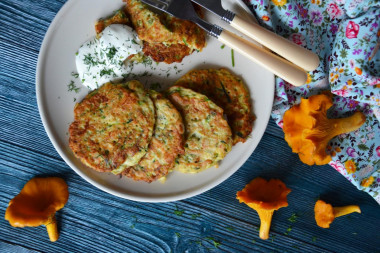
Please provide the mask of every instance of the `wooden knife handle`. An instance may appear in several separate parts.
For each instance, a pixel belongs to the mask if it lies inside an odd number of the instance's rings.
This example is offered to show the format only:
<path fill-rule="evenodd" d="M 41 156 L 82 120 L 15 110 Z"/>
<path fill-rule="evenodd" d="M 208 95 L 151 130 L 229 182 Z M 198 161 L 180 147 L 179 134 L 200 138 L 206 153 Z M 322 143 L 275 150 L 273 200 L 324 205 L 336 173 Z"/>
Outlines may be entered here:
<path fill-rule="evenodd" d="M 319 63 L 319 57 L 315 53 L 296 44 L 268 30 L 255 23 L 249 22 L 237 15 L 235 16 L 230 24 L 233 27 L 256 41 L 290 61 L 299 66 L 307 71 L 313 71 L 318 67 Z"/>
<path fill-rule="evenodd" d="M 218 38 L 219 41 L 247 57 L 256 63 L 267 69 L 276 75 L 290 83 L 295 86 L 300 86 L 306 83 L 307 77 L 307 73 L 303 69 L 268 51 L 258 46 L 253 43 L 246 40 L 224 29 Z"/>

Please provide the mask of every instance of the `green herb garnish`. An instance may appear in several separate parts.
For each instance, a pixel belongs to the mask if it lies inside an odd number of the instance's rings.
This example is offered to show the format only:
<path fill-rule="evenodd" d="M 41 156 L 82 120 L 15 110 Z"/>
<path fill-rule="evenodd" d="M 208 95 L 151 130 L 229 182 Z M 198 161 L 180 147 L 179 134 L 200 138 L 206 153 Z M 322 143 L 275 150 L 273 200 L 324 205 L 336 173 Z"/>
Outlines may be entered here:
<path fill-rule="evenodd" d="M 176 210 L 174 210 L 174 214 L 176 214 L 178 216 L 182 216 L 184 212 L 184 210 L 179 210 L 177 204 L 176 206 Z"/>
<path fill-rule="evenodd" d="M 80 87 L 76 87 L 74 81 L 71 81 L 68 85 L 68 91 L 75 91 L 73 92 L 78 93 L 80 89 Z"/>
<path fill-rule="evenodd" d="M 94 60 L 90 53 L 86 55 L 85 54 L 83 62 L 84 64 L 90 66 L 88 67 L 95 66 L 98 64 L 95 60 L 94 62 Z"/>
<path fill-rule="evenodd" d="M 192 214 L 191 217 L 191 219 L 195 219 L 201 216 L 201 214 Z"/>
<path fill-rule="evenodd" d="M 289 219 L 288 217 L 288 221 L 292 222 L 292 223 L 296 222 L 298 217 L 300 217 L 295 213 L 293 213 Z"/>
<path fill-rule="evenodd" d="M 78 78 L 79 76 L 79 74 L 77 73 L 72 72 L 71 74 L 74 78 Z"/>
<path fill-rule="evenodd" d="M 232 50 L 231 48 L 231 55 L 232 67 L 236 66 L 235 65 L 234 52 L 233 48 Z"/>
<path fill-rule="evenodd" d="M 114 71 L 112 70 L 114 69 L 102 69 L 100 72 L 100 76 L 109 75 L 114 74 L 115 75 Z"/>
<path fill-rule="evenodd" d="M 286 235 L 290 234 L 289 233 L 292 229 L 291 225 L 290 227 L 287 228 L 286 232 L 283 233 Z"/>
<path fill-rule="evenodd" d="M 211 241 L 214 245 L 215 248 L 218 248 L 221 244 L 221 243 L 217 241 L 212 237 L 206 237 L 203 239 Z"/>
<path fill-rule="evenodd" d="M 115 55 L 117 51 L 118 50 L 114 47 L 110 47 L 112 48 L 109 48 L 107 54 L 105 55 L 109 58 L 107 59 L 112 59 Z"/>

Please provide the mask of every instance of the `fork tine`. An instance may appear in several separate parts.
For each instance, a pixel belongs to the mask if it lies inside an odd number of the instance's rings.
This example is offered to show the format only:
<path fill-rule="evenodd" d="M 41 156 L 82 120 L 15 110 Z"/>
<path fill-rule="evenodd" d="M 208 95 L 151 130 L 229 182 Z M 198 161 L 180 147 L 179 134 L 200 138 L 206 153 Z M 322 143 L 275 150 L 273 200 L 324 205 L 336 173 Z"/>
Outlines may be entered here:
<path fill-rule="evenodd" d="M 167 5 L 170 5 L 171 2 L 176 0 L 155 0 L 157 1 Z"/>
<path fill-rule="evenodd" d="M 170 3 L 170 0 L 169 2 L 164 0 L 140 0 L 144 3 L 155 7 L 162 10 L 167 10 Z"/>

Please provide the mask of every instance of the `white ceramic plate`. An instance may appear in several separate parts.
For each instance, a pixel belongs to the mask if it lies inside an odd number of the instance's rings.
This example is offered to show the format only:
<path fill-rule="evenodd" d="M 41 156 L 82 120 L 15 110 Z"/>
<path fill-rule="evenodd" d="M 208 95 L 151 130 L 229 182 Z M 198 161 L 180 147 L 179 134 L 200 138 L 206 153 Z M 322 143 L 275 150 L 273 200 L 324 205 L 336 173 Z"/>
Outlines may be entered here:
<path fill-rule="evenodd" d="M 239 76 L 245 81 L 250 91 L 256 119 L 251 137 L 244 143 L 237 144 L 220 164 L 219 168 L 212 168 L 197 174 L 184 174 L 177 172 L 169 174 L 165 183 L 157 182 L 152 183 L 138 182 L 106 173 L 99 173 L 85 166 L 77 159 L 73 155 L 68 145 L 68 128 L 73 119 L 74 100 L 79 101 L 90 91 L 83 86 L 78 93 L 68 91 L 68 85 L 73 79 L 79 87 L 81 83 L 70 74 L 76 72 L 75 63 L 75 54 L 80 45 L 91 37 L 95 35 L 94 24 L 97 19 L 110 15 L 115 10 L 123 6 L 122 0 L 69 0 L 58 13 L 49 28 L 42 45 L 38 61 L 36 80 L 36 89 L 39 111 L 46 131 L 55 148 L 68 165 L 83 178 L 95 186 L 114 195 L 132 200 L 148 202 L 162 202 L 180 200 L 200 194 L 214 187 L 228 178 L 244 164 L 258 144 L 266 128 L 269 119 L 273 101 L 274 91 L 274 75 L 235 52 L 235 67 L 232 67 L 231 50 L 226 47 L 222 49 L 220 44 L 216 39 L 208 37 L 207 47 L 201 53 L 195 53 L 185 58 L 182 63 L 169 65 L 162 63 L 146 67 L 139 65 L 132 70 L 137 74 L 148 71 L 149 75 L 138 79 L 148 86 L 153 83 L 160 82 L 164 89 L 185 73 L 193 69 L 226 67 Z M 239 12 L 245 10 L 231 0 L 223 0 L 224 6 Z M 222 21 L 212 15 L 207 15 L 207 19 L 222 26 Z"/>

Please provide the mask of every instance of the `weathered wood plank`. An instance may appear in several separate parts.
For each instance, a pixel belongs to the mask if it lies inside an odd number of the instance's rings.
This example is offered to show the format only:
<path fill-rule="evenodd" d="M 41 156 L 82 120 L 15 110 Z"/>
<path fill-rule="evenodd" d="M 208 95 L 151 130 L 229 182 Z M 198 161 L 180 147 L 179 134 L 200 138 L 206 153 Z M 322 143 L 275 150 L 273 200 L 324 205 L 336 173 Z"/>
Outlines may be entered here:
<path fill-rule="evenodd" d="M 311 241 L 315 235 L 319 243 L 336 246 L 336 231 L 329 230 L 326 236 L 323 230 L 321 235 L 313 221 L 312 209 L 315 198 L 313 191 L 309 191 L 309 199 L 302 198 L 306 203 L 300 202 L 298 198 L 304 195 L 304 188 L 296 189 L 300 192 L 293 198 L 291 194 L 288 201 L 292 207 L 300 206 L 305 207 L 309 205 L 309 211 L 305 214 L 305 210 L 287 208 L 276 212 L 273 220 L 272 233 L 274 237 L 272 245 L 258 239 L 256 229 L 259 224 L 258 215 L 243 204 L 238 204 L 234 194 L 241 189 L 248 177 L 245 166 L 241 169 L 231 178 L 216 188 L 197 197 L 175 203 L 163 204 L 143 204 L 120 199 L 101 192 L 82 180 L 60 160 L 61 167 L 51 168 L 51 164 L 57 166 L 57 162 L 53 159 L 40 154 L 36 154 L 25 149 L 22 156 L 13 156 L 1 157 L 1 161 L 13 162 L 13 166 L 17 166 L 18 183 L 14 183 L 12 188 L 5 191 L 16 194 L 30 176 L 30 172 L 37 174 L 44 174 L 65 173 L 64 179 L 68 180 L 71 191 L 70 201 L 62 213 L 63 218 L 69 227 L 74 223 L 76 224 L 69 229 L 83 233 L 101 233 L 95 228 L 101 226 L 103 235 L 124 238 L 125 229 L 131 226 L 144 231 L 131 235 L 136 237 L 146 236 L 147 231 L 153 231 L 151 236 L 157 236 L 155 232 L 166 229 L 165 238 L 172 234 L 179 233 L 186 244 L 193 240 L 194 247 L 199 246 L 196 242 L 202 241 L 206 244 L 206 237 L 212 237 L 223 245 L 227 250 L 249 250 L 251 245 L 254 249 L 271 250 L 286 249 L 293 253 L 296 246 L 305 252 L 312 252 L 320 248 Z M 286 221 L 294 210 L 301 211 L 300 221 L 295 224 L 289 236 L 282 235 L 292 223 Z M 345 234 L 348 238 L 354 233 L 375 233 L 377 228 L 374 224 L 370 226 L 371 217 L 366 217 L 368 223 L 364 231 L 356 230 L 349 233 L 341 233 L 346 229 L 339 226 L 340 234 Z M 351 218 L 350 222 L 360 227 L 362 223 L 361 217 Z M 175 215 L 176 205 L 185 212 L 180 216 Z M 191 218 L 193 214 L 201 214 L 195 224 Z M 239 235 L 235 237 L 227 232 L 227 226 Z M 0 153 L 5 150 L 13 151 L 11 146 L 4 145 L 4 149 L 0 149 Z M 0 182 L 9 181 L 1 175 Z M 262 162 L 250 160 L 251 165 Z M 279 143 L 277 141 L 271 144 L 268 149 Z M 81 226 L 85 227 L 90 231 L 82 231 Z M 12 176 L 12 182 L 16 182 L 11 172 L 8 176 Z M 44 161 L 44 165 L 36 165 L 40 161 Z M 119 232 L 114 224 L 120 224 Z M 168 217 L 172 218 L 173 222 L 168 222 Z M 252 174 L 252 170 L 248 170 L 248 174 Z M 310 188 L 306 187 L 306 194 Z M 355 245 L 363 246 L 359 242 Z M 261 173 L 255 170 L 254 174 Z M 110 218 L 111 225 L 107 224 Z M 196 223 L 198 228 L 193 228 Z M 75 179 L 71 183 L 71 177 Z M 342 240 L 348 240 L 344 236 Z M 264 139 L 262 143 L 267 144 Z M 150 210 L 155 210 L 154 214 Z M 27 157 L 28 161 L 23 160 Z"/>
<path fill-rule="evenodd" d="M 12 145 L 26 147 L 35 152 L 39 152 L 51 155 L 59 159 L 58 153 L 54 149 L 43 127 L 38 111 L 37 106 L 24 103 L 24 101 L 16 101 L 0 96 L 0 116 L 0 124 L 3 129 L 0 135 L 0 139 Z"/>

